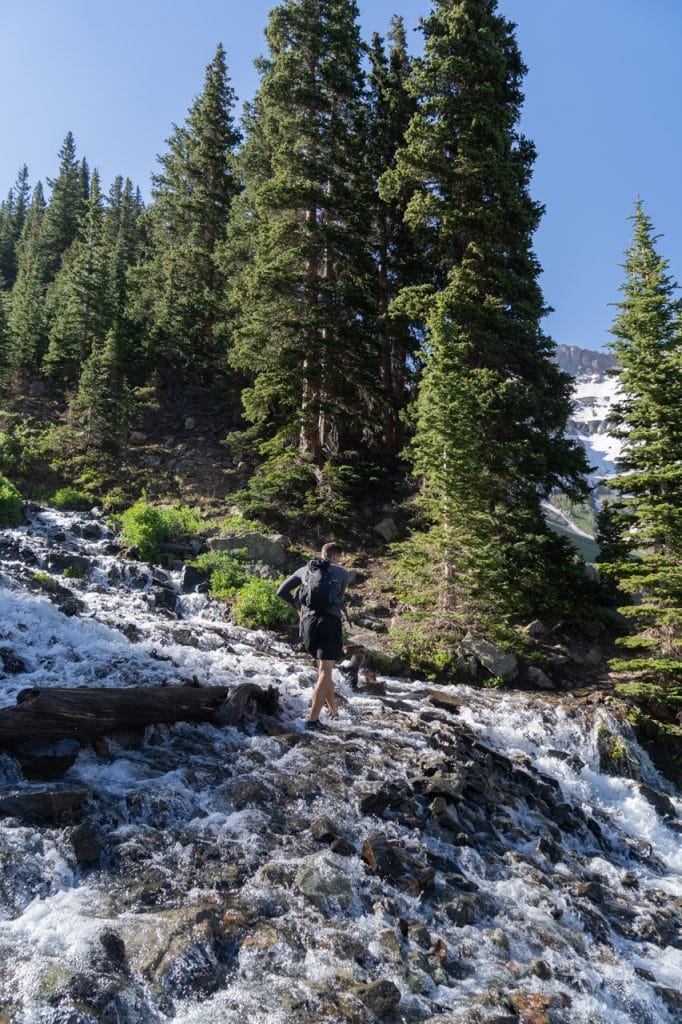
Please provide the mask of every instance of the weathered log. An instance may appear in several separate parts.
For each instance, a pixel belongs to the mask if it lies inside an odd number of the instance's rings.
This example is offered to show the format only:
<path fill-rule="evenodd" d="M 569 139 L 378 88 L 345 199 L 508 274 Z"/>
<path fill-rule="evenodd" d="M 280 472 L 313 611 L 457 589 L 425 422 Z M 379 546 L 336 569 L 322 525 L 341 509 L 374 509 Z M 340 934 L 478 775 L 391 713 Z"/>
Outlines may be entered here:
<path fill-rule="evenodd" d="M 158 686 L 119 688 L 62 688 L 26 690 L 19 694 L 15 707 L 0 710 L 0 748 L 10 749 L 28 743 L 45 743 L 67 738 L 87 741 L 97 737 L 159 723 L 208 721 L 217 724 L 236 724 L 242 719 L 247 703 L 253 699 L 268 715 L 276 711 L 279 693 L 273 686 L 266 690 L 251 683 L 235 687 L 232 698 L 225 687 Z"/>

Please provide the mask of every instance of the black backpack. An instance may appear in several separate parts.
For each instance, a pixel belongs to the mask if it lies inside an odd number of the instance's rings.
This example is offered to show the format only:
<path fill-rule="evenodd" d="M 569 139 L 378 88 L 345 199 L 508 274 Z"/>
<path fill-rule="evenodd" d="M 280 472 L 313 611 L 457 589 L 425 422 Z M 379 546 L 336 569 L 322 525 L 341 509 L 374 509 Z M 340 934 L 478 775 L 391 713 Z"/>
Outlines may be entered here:
<path fill-rule="evenodd" d="M 328 561 L 320 559 L 314 559 L 308 563 L 305 579 L 300 588 L 298 596 L 301 605 L 319 614 L 323 614 L 329 611 L 333 604 L 334 580 L 330 572 L 331 565 Z"/>

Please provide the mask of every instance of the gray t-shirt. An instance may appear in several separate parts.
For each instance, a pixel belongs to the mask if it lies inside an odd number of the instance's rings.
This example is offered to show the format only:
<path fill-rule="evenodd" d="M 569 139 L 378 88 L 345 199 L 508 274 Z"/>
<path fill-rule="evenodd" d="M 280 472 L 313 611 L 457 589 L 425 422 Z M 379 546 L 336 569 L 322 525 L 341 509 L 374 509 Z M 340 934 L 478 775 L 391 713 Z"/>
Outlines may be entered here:
<path fill-rule="evenodd" d="M 327 614 L 333 614 L 341 618 L 343 599 L 349 576 L 348 571 L 334 563 L 328 563 L 328 571 L 333 583 L 330 596 L 331 604 Z M 305 582 L 308 569 L 307 564 L 297 569 L 295 573 L 282 583 L 276 594 L 294 607 L 299 608 L 293 593 Z"/>

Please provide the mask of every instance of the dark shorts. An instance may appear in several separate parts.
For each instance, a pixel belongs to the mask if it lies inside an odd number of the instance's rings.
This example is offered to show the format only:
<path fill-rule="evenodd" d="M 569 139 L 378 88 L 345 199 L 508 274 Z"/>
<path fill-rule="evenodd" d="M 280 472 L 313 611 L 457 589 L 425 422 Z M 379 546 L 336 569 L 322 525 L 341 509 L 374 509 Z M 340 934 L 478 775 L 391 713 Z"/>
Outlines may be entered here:
<path fill-rule="evenodd" d="M 303 620 L 301 634 L 305 649 L 315 660 L 329 660 L 338 661 L 343 658 L 342 624 L 340 617 L 331 614 L 305 616 Z"/>

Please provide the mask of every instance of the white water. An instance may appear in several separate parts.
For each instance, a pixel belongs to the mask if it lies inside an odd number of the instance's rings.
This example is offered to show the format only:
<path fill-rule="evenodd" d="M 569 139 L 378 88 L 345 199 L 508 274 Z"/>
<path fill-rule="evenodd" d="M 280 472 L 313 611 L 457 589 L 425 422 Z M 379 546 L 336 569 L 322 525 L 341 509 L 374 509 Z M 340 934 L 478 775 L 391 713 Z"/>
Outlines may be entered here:
<path fill-rule="evenodd" d="M 0 677 L 0 705 L 11 706 L 20 690 L 30 686 L 137 685 L 189 679 L 226 686 L 245 680 L 278 687 L 286 736 L 184 724 L 148 730 L 145 743 L 133 749 L 83 750 L 63 781 L 92 790 L 88 811 L 108 851 L 95 869 L 77 866 L 67 828 L 0 823 L 3 876 L 0 891 L 0 998 L 18 1024 L 103 1020 L 223 1023 L 343 1020 L 338 998 L 355 984 L 389 978 L 402 993 L 395 1020 L 424 1021 L 439 1013 L 456 1022 L 494 1019 L 494 992 L 547 998 L 551 1024 L 670 1024 L 675 1019 L 654 986 L 679 989 L 682 972 L 679 926 L 682 891 L 682 837 L 663 820 L 632 780 L 602 773 L 596 744 L 600 718 L 573 704 L 546 704 L 536 695 L 447 688 L 463 701 L 459 717 L 438 710 L 424 721 L 426 684 L 386 679 L 387 699 L 351 691 L 338 679 L 343 705 L 338 719 L 326 735 L 306 735 L 302 722 L 313 681 L 309 663 L 265 634 L 237 629 L 224 620 L 220 608 L 198 594 L 181 598 L 181 619 L 154 605 L 152 575 L 105 552 L 111 537 L 87 541 L 68 532 L 91 517 L 43 510 L 28 526 L 0 534 L 32 550 L 38 562 L 27 569 L 25 555 L 6 550 L 0 577 L 0 644 L 26 660 L 27 672 Z M 400 782 L 443 761 L 442 746 L 455 742 L 460 729 L 490 751 L 502 753 L 536 787 L 554 780 L 546 813 L 508 784 L 500 767 L 498 792 L 487 802 L 488 834 L 472 819 L 473 845 L 453 845 L 446 835 L 389 809 L 381 818 L 359 814 L 358 797 L 386 781 Z M 161 935 L 169 910 L 209 904 L 222 914 L 236 899 L 257 910 L 212 992 L 161 999 L 132 953 L 143 926 Z M 79 1002 L 67 987 L 49 1002 L 47 980 L 57 971 L 107 974 L 105 967 L 92 968 L 101 933 L 112 928 L 125 941 L 132 965 L 118 1008 L 70 1017 Z M 358 855 L 364 838 L 378 832 L 401 843 L 407 853 L 436 865 L 435 894 L 412 895 L 369 873 Z M 26 592 L 32 574 L 65 548 L 92 561 L 88 579 L 81 583 L 54 575 L 86 604 L 81 617 L 67 619 L 44 595 Z M 313 857 L 322 875 L 349 886 L 349 900 L 324 913 L 310 905 L 295 883 L 295 873 Z M 307 828 L 327 814 L 357 850 L 343 858 L 312 842 Z M 472 920 L 454 923 L 444 910 L 453 900 L 452 874 L 465 877 L 481 897 Z M 395 917 L 424 923 L 434 947 L 439 939 L 447 951 L 440 974 L 418 943 L 397 933 Z M 642 940 L 633 924 L 664 911 L 678 913 L 676 942 Z M 603 839 L 584 829 L 559 831 L 549 815 L 560 803 L 597 820 Z M 640 780 L 671 795 L 680 814 L 682 805 L 631 738 L 626 736 Z M 597 881 L 607 893 L 609 908 L 587 904 L 575 886 Z M 153 870 L 161 883 L 157 896 L 134 896 L 136 880 Z M 14 788 L 20 776 L 12 757 L 0 757 L 0 782 Z M 238 874 L 215 886 L 205 865 L 238 867 Z M 539 838 L 556 838 L 561 854 L 554 862 L 536 847 Z M 260 787 L 259 799 L 238 800 L 233 787 L 244 782 Z M 488 786 L 482 766 L 465 761 L 461 769 Z M 541 956 L 552 974 L 544 979 L 528 969 Z M 120 629 L 134 625 L 140 642 L 132 643 Z M 476 810 L 457 805 L 463 821 Z M 615 927 L 620 906 L 626 928 Z"/>

